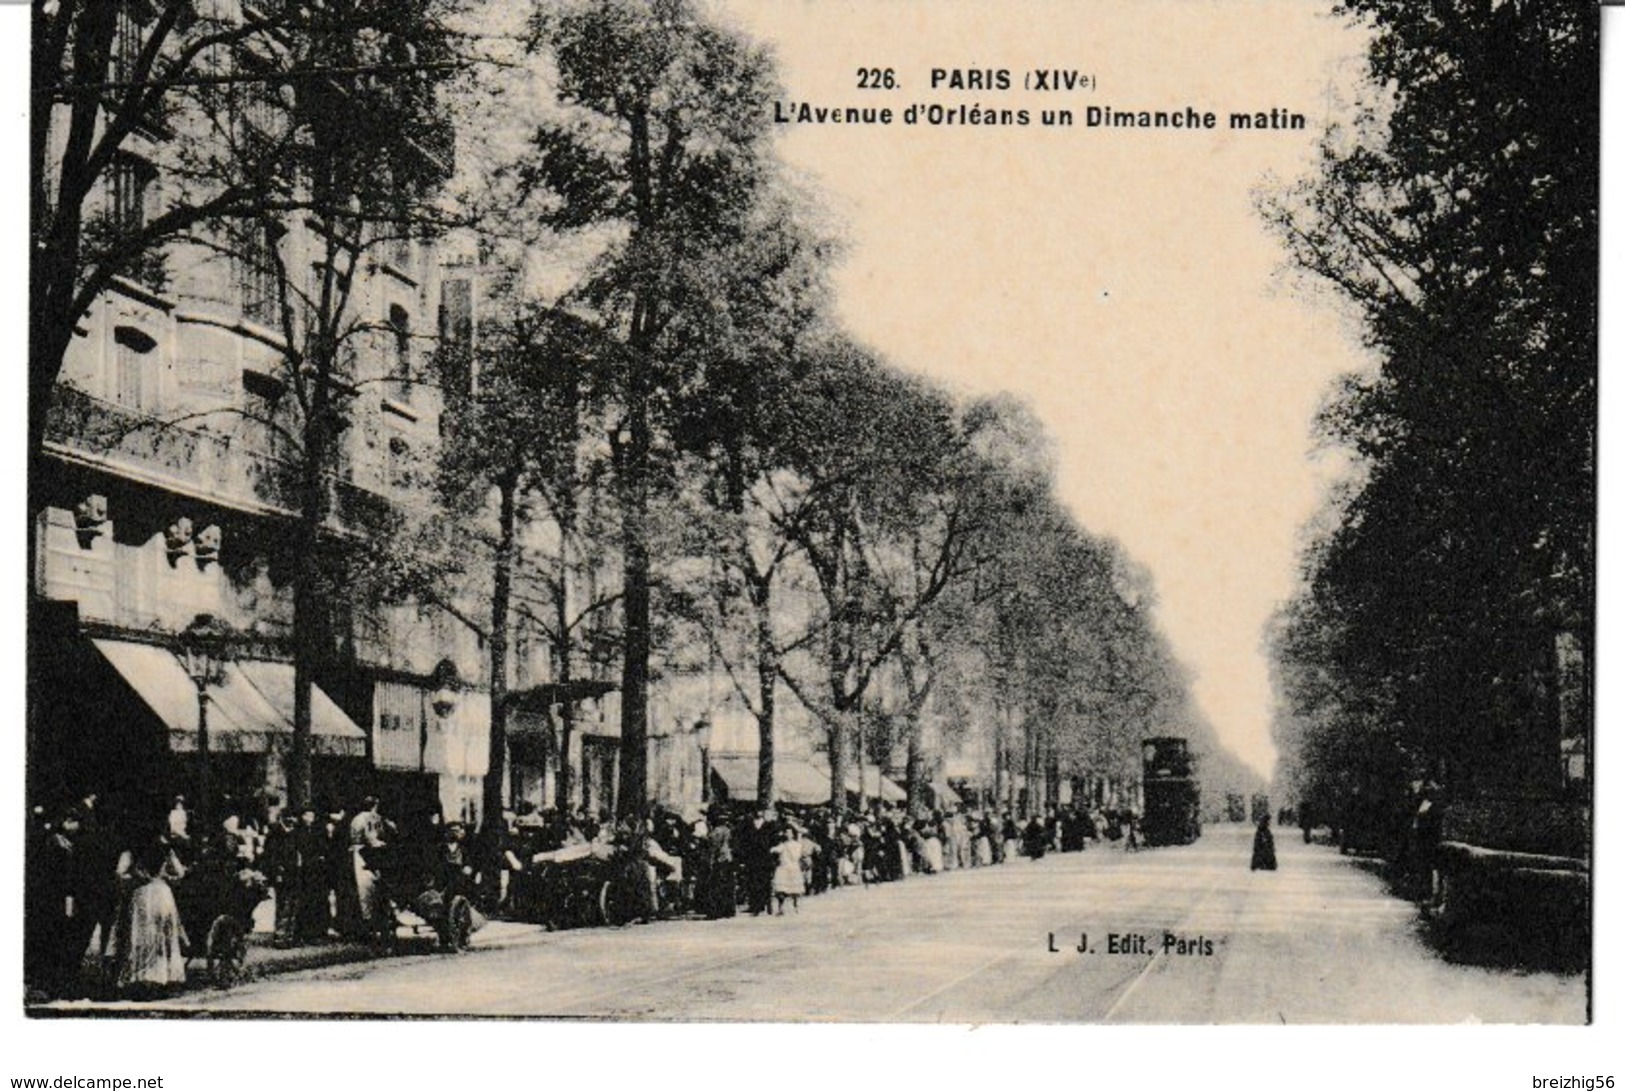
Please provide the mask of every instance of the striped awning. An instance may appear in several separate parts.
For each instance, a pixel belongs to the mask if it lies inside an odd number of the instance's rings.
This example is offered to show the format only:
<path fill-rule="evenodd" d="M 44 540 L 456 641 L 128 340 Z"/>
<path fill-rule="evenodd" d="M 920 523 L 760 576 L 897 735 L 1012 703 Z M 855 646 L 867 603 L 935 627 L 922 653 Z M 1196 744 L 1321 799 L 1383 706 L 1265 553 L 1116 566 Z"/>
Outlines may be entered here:
<path fill-rule="evenodd" d="M 208 687 L 210 749 L 222 752 L 263 753 L 286 744 L 276 742 L 292 736 L 294 680 L 292 664 L 261 660 L 236 660 L 225 664 L 222 683 Z M 177 753 L 197 750 L 199 705 L 196 687 L 175 654 L 161 645 L 98 638 L 92 643 L 168 729 L 170 748 Z M 313 753 L 339 756 L 366 756 L 366 735 L 319 687 L 312 685 L 311 734 Z"/>
<path fill-rule="evenodd" d="M 805 759 L 793 757 L 776 757 L 774 763 L 774 788 L 777 801 L 810 806 L 826 804 L 830 798 L 830 781 L 827 769 L 822 771 Z M 723 783 L 732 801 L 757 802 L 758 759 L 755 755 L 724 755 L 711 758 L 711 770 Z"/>
<path fill-rule="evenodd" d="M 875 767 L 867 767 L 862 770 L 864 791 L 860 794 L 864 800 L 878 798 L 885 802 L 901 802 L 907 800 L 907 793 L 892 780 L 884 776 Z M 844 782 L 846 790 L 851 793 L 859 794 L 859 772 L 848 766 Z"/>

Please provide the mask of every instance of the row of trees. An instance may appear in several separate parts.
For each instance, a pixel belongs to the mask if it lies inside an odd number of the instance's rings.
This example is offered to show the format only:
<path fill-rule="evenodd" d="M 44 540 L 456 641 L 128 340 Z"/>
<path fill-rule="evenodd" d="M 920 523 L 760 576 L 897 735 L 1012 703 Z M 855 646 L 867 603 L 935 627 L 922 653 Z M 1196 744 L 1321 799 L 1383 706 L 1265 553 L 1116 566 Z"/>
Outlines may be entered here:
<path fill-rule="evenodd" d="M 907 785 L 916 803 L 929 780 L 924 723 L 939 725 L 938 755 L 973 723 L 992 724 L 999 789 L 1011 789 L 1017 770 L 1054 788 L 1062 775 L 1091 769 L 1130 774 L 1147 727 L 1201 733 L 1177 665 L 1149 622 L 1150 588 L 1112 545 L 1084 533 L 1057 504 L 1041 428 L 1020 406 L 1000 398 L 963 403 L 847 339 L 829 316 L 823 275 L 838 247 L 818 223 L 816 202 L 789 183 L 772 157 L 767 110 L 776 80 L 766 53 L 679 0 L 647 4 L 608 2 L 544 6 L 530 22 L 525 44 L 548 65 L 551 102 L 516 158 L 497 167 L 500 212 L 482 226 L 528 251 L 566 238 L 583 257 L 580 279 L 542 306 L 517 283 L 511 303 L 495 307 L 480 340 L 480 393 L 454 409 L 455 493 L 496 496 L 493 632 L 509 608 L 519 526 L 546 524 L 543 592 L 556 665 L 567 679 L 578 659 L 577 625 L 612 602 L 621 705 L 621 808 L 637 809 L 645 798 L 649 684 L 660 670 L 720 669 L 759 727 L 758 796 L 774 798 L 774 746 L 783 695 L 793 695 L 825 733 L 834 800 L 844 799 L 850 761 L 871 748 L 906 753 Z M 571 557 L 618 563 L 590 595 L 570 594 Z M 502 648 L 492 643 L 493 694 L 502 689 Z M 505 723 L 493 715 L 492 755 L 501 753 Z"/>
<path fill-rule="evenodd" d="M 1352 453 L 1357 471 L 1324 511 L 1304 560 L 1303 588 L 1278 617 L 1271 638 L 1282 702 L 1276 735 L 1297 794 L 1333 805 L 1361 792 L 1394 798 L 1408 781 L 1432 777 L 1464 791 L 1550 790 L 1560 774 L 1555 728 L 1583 740 L 1589 731 L 1593 617 L 1597 240 L 1598 18 L 1595 10 L 1503 0 L 1458 4 L 1349 0 L 1340 10 L 1370 31 L 1369 88 L 1355 123 L 1327 134 L 1318 174 L 1268 202 L 1265 211 L 1299 266 L 1351 306 L 1377 366 L 1342 382 L 1319 419 L 1324 441 Z"/>
<path fill-rule="evenodd" d="M 843 800 L 852 755 L 901 749 L 916 800 L 928 780 L 927 721 L 941 753 L 974 724 L 989 724 L 1000 791 L 1085 770 L 1130 774 L 1147 729 L 1202 735 L 1179 668 L 1152 624 L 1149 582 L 1109 543 L 1082 531 L 1056 501 L 1041 429 L 1022 407 L 1002 398 L 962 402 L 848 339 L 830 317 L 824 275 L 838 247 L 773 158 L 765 106 L 777 92 L 769 54 L 683 0 L 542 3 L 508 39 L 457 33 L 456 0 L 271 0 L 218 16 L 192 0 L 144 4 L 36 4 L 36 103 L 55 125 L 36 130 L 34 420 L 43 423 L 74 323 L 109 285 L 181 243 L 249 264 L 272 289 L 265 316 L 281 336 L 291 399 L 256 423 L 281 432 L 295 480 L 277 485 L 291 510 L 296 694 L 290 797 L 309 797 L 310 688 L 349 613 L 404 597 L 463 604 L 476 584 L 488 606 L 492 745 L 485 814 L 501 812 L 512 634 L 519 614 L 547 635 L 557 683 L 616 668 L 621 710 L 620 808 L 635 813 L 648 796 L 649 692 L 664 671 L 721 670 L 760 727 L 760 797 L 774 797 L 773 743 L 787 693 L 826 731 L 834 800 Z M 485 295 L 475 336 L 440 348 L 440 371 L 405 378 L 443 384 L 445 434 L 433 510 L 383 512 L 368 542 L 329 535 L 337 442 L 350 423 L 358 351 L 370 337 L 407 335 L 360 314 L 350 297 L 362 271 L 394 243 L 456 229 L 481 239 Z M 157 131 L 163 142 L 164 211 L 133 226 L 92 199 L 129 145 Z M 474 103 L 490 89 L 542 88 L 518 116 L 524 135 L 482 161 L 478 185 L 450 186 L 453 141 L 489 139 L 499 126 Z M 530 273 L 540 252 L 569 269 L 564 290 L 539 291 Z"/>

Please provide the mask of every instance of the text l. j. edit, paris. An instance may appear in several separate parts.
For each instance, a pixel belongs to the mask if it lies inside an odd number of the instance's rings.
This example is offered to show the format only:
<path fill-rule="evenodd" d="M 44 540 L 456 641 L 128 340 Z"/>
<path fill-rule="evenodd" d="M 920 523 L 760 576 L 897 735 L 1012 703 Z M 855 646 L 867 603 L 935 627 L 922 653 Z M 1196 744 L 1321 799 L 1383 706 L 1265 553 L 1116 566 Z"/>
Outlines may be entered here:
<path fill-rule="evenodd" d="M 1051 953 L 1060 953 L 1126 955 L 1151 955 L 1157 953 L 1176 956 L 1186 955 L 1208 957 L 1215 953 L 1214 940 L 1202 935 L 1185 936 L 1163 931 L 1159 941 L 1154 943 L 1152 935 L 1133 933 L 1108 933 L 1104 949 L 1090 944 L 1088 934 L 1083 932 L 1075 946 L 1068 943 L 1058 946 L 1055 933 L 1048 933 L 1047 951 Z"/>

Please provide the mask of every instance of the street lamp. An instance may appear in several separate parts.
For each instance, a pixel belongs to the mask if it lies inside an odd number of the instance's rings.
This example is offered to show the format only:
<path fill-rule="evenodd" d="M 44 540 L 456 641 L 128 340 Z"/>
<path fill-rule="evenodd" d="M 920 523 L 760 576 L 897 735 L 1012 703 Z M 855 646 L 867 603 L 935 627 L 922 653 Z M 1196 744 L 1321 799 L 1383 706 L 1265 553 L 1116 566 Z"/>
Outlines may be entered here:
<path fill-rule="evenodd" d="M 185 672 L 196 688 L 198 703 L 197 749 L 198 757 L 198 807 L 205 821 L 212 810 L 213 793 L 211 776 L 208 719 L 209 687 L 223 685 L 226 679 L 225 671 L 229 659 L 230 627 L 211 614 L 199 614 L 177 636 L 176 652 Z"/>
<path fill-rule="evenodd" d="M 695 723 L 694 732 L 701 759 L 701 787 L 700 800 L 702 804 L 710 803 L 710 790 L 709 786 L 710 766 L 709 758 L 712 726 L 708 719 L 702 718 Z"/>

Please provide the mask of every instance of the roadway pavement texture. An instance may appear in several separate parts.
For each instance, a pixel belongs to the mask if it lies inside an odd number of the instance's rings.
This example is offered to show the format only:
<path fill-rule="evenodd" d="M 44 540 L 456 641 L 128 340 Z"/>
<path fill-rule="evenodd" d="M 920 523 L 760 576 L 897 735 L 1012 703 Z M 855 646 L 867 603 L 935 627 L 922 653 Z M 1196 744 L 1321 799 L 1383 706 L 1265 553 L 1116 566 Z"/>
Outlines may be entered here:
<path fill-rule="evenodd" d="M 558 932 L 498 922 L 478 934 L 473 951 L 460 955 L 427 952 L 280 972 L 228 990 L 201 989 L 148 1005 L 93 1004 L 98 1013 L 497 1016 L 582 1020 L 1237 1024 L 1584 1023 L 1588 998 L 1584 975 L 1452 965 L 1427 947 L 1414 906 L 1389 894 L 1368 866 L 1280 831 L 1276 872 L 1249 872 L 1250 827 L 1219 826 L 1193 845 L 1127 853 L 1113 846 L 805 898 L 786 916 L 674 921 Z"/>

